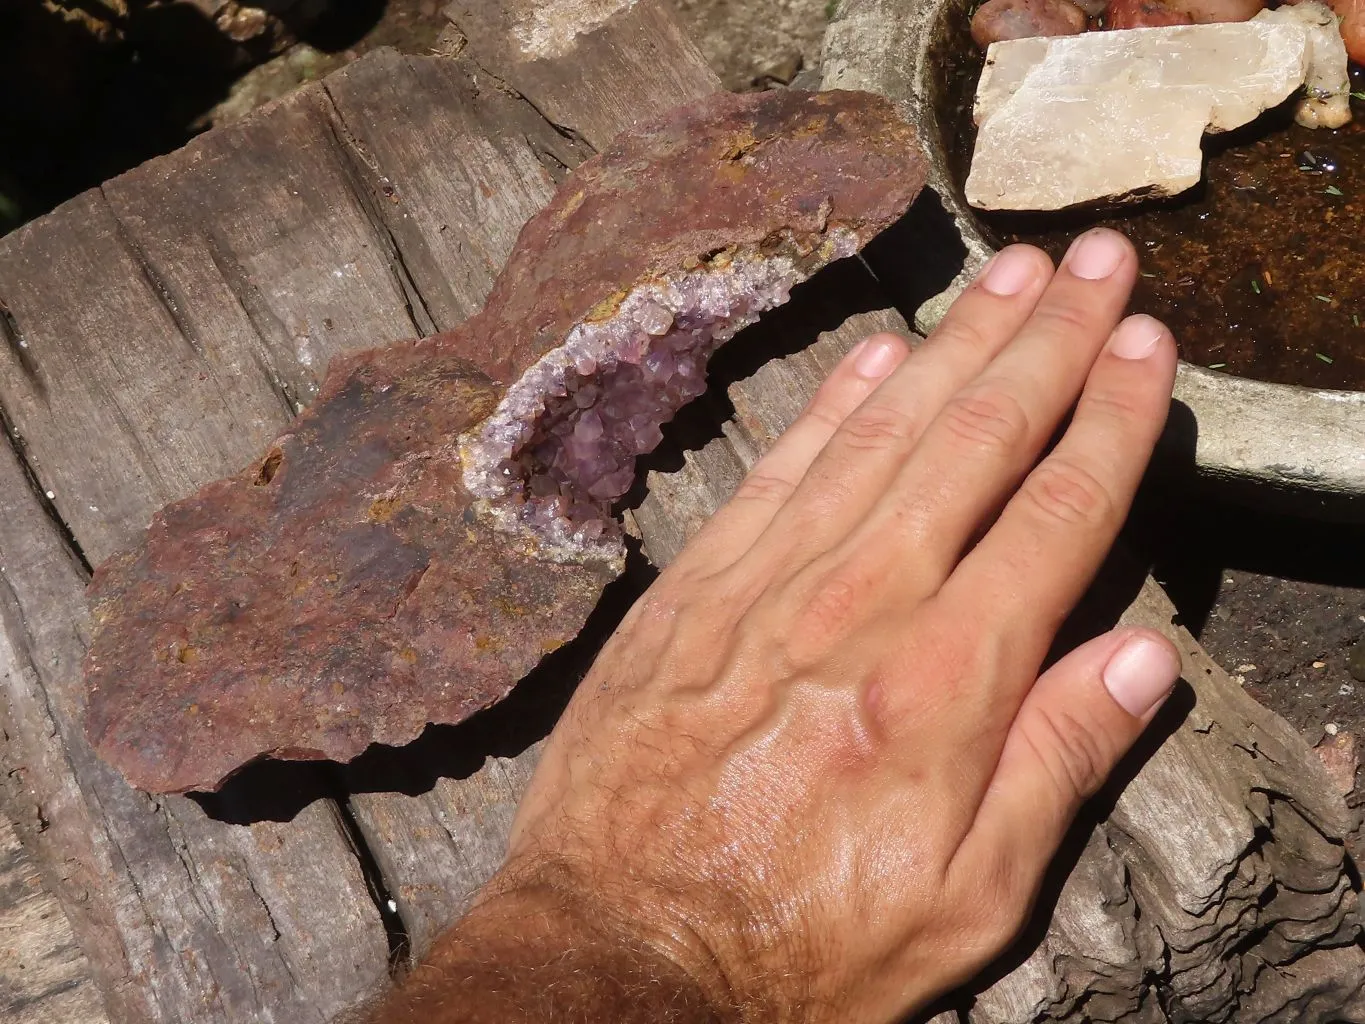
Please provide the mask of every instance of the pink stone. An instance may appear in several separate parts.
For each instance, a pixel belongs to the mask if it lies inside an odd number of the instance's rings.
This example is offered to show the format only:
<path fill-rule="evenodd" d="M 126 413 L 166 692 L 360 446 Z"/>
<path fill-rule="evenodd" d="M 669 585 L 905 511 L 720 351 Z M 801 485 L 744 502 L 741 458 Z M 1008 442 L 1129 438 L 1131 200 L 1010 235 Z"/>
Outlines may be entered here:
<path fill-rule="evenodd" d="M 599 440 L 603 435 L 603 426 L 600 416 L 589 408 L 581 414 L 573 428 L 575 440 L 582 442 L 589 442 Z"/>

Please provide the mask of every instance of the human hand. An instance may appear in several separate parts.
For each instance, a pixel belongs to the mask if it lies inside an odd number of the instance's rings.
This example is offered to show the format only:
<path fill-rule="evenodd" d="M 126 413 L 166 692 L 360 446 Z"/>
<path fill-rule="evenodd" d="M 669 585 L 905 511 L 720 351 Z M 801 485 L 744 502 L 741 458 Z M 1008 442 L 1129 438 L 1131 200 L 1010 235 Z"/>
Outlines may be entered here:
<path fill-rule="evenodd" d="M 724 1020 L 889 1022 L 962 982 L 1004 949 L 1027 917 L 1043 874 L 1076 811 L 1137 738 L 1178 676 L 1179 658 L 1167 640 L 1145 630 L 1117 629 L 1076 649 L 1038 676 L 1053 637 L 1112 545 L 1166 416 L 1177 356 L 1169 332 L 1147 316 L 1119 320 L 1137 272 L 1133 249 L 1115 232 L 1093 231 L 1078 240 L 1055 275 L 1041 251 L 1016 245 L 998 255 L 913 356 L 894 335 L 871 337 L 837 368 L 805 413 L 624 619 L 554 730 L 515 823 L 507 863 L 475 913 L 521 905 L 554 930 L 556 916 L 592 914 L 591 931 L 658 952 L 687 973 Z M 1037 459 L 1073 405 L 1074 417 L 1051 453 Z"/>

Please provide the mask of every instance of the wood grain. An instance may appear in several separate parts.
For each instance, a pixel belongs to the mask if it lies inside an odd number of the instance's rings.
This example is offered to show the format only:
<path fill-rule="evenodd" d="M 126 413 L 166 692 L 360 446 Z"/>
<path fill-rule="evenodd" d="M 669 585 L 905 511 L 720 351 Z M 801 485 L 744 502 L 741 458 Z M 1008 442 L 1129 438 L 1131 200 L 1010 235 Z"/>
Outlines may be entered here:
<path fill-rule="evenodd" d="M 8 1024 L 50 1024 L 56 1020 L 68 1024 L 107 1024 L 100 994 L 90 977 L 89 964 L 76 941 L 66 917 L 55 897 L 43 886 L 40 871 L 22 845 L 11 821 L 0 811 L 0 1020 Z"/>
<path fill-rule="evenodd" d="M 0 450 L 0 549 L 3 559 L 6 761 L 26 788 L 22 803 L 41 808 L 46 827 L 19 820 L 26 842 L 39 854 L 116 1020 L 326 1020 L 367 996 L 388 974 L 388 939 L 343 817 L 331 799 L 312 800 L 287 822 L 260 820 L 245 826 L 214 819 L 190 799 L 154 800 L 132 791 L 90 754 L 81 732 L 85 565 L 132 540 L 153 508 L 246 461 L 286 422 L 292 402 L 282 401 L 272 346 L 300 347 L 298 325 L 318 316 L 314 337 L 332 329 L 352 346 L 411 331 L 401 293 L 367 216 L 345 194 L 318 193 L 330 149 L 314 159 L 285 151 L 324 123 L 319 89 L 277 108 L 278 137 L 251 120 L 226 140 L 215 136 L 73 201 L 0 242 L 0 300 L 7 311 L 7 344 L 0 349 L 0 403 L 14 447 Z M 352 267 L 365 268 L 366 284 L 334 283 Z M 299 177 L 277 181 L 264 167 L 297 166 Z M 221 206 L 217 219 L 195 221 L 215 202 L 196 199 L 211 192 Z M 129 199 L 141 179 L 152 193 L 140 206 Z M 238 153 L 235 178 L 217 146 Z M 301 232 L 306 249 L 291 245 L 289 231 Z"/>
<path fill-rule="evenodd" d="M 667 7 L 656 0 L 491 0 L 454 0 L 444 11 L 467 38 L 467 56 L 502 84 L 529 100 L 551 123 L 599 151 L 623 129 L 654 118 L 680 102 L 718 90 L 721 83 Z"/>

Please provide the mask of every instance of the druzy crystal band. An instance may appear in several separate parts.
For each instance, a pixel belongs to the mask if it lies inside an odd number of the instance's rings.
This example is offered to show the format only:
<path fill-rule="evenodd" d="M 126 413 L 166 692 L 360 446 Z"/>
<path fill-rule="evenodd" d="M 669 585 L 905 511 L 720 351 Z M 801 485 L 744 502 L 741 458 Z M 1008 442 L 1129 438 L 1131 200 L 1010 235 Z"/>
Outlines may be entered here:
<path fill-rule="evenodd" d="M 530 530 L 551 557 L 574 557 L 615 544 L 619 530 L 610 508 L 633 485 L 636 457 L 652 451 L 662 438 L 661 428 L 682 405 L 704 392 L 706 362 L 714 351 L 763 312 L 785 302 L 792 287 L 820 265 L 856 252 L 857 236 L 836 227 L 800 263 L 787 254 L 797 249 L 797 241 L 784 237 L 769 255 L 752 247 L 716 255 L 697 269 L 671 273 L 632 289 L 607 315 L 573 326 L 562 345 L 543 356 L 508 391 L 493 414 L 461 441 L 465 486 L 506 528 Z"/>

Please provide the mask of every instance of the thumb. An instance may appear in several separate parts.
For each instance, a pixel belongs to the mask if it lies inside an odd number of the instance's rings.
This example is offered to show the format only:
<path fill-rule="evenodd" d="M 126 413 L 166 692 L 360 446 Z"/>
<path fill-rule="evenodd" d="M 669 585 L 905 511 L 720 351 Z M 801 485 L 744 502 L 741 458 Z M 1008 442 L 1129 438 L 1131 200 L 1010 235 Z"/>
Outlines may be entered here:
<path fill-rule="evenodd" d="M 1031 901 L 1045 871 L 1082 802 L 1094 794 L 1151 721 L 1180 676 L 1180 654 L 1169 640 L 1152 630 L 1119 627 L 1075 649 L 1041 675 L 1023 703 L 1007 735 L 1001 756 L 972 826 L 956 852 L 950 872 L 962 872 L 964 884 L 979 887 L 983 878 L 1002 884 L 1018 899 Z"/>

